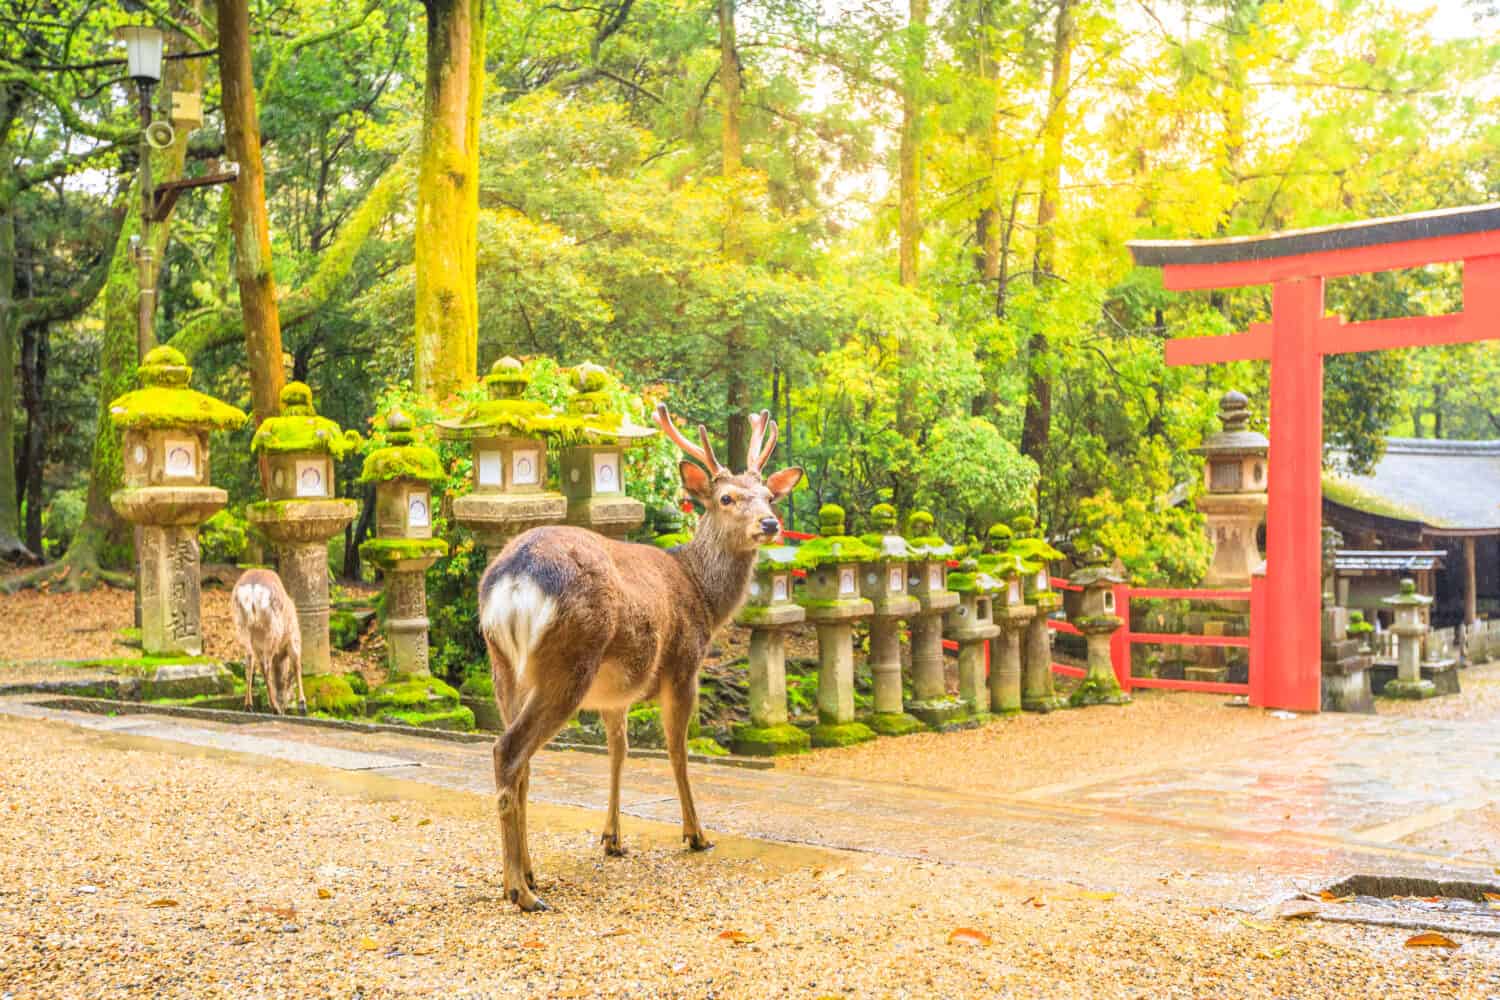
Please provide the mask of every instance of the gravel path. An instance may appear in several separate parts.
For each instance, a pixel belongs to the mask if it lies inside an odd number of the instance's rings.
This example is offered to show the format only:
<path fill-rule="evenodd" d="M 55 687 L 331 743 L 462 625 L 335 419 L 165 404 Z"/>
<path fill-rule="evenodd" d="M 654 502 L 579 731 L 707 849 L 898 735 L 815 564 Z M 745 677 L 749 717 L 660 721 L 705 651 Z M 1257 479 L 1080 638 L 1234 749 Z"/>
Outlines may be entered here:
<path fill-rule="evenodd" d="M 534 806 L 532 847 L 552 914 L 524 917 L 502 902 L 492 805 L 485 797 L 433 790 L 393 779 L 187 750 L 115 734 L 85 733 L 49 723 L 2 719 L 0 734 L 8 778 L 1 786 L 0 997 L 336 997 L 953 997 L 982 995 L 1144 997 L 1479 997 L 1500 994 L 1500 942 L 1465 938 L 1458 950 L 1404 948 L 1405 931 L 1258 919 L 1221 909 L 1089 897 L 1070 887 L 999 880 L 964 869 L 734 841 L 702 856 L 681 852 L 674 828 L 625 819 L 631 858 L 606 862 L 596 845 L 597 813 Z M 982 931 L 988 946 L 949 941 L 959 927 Z"/>

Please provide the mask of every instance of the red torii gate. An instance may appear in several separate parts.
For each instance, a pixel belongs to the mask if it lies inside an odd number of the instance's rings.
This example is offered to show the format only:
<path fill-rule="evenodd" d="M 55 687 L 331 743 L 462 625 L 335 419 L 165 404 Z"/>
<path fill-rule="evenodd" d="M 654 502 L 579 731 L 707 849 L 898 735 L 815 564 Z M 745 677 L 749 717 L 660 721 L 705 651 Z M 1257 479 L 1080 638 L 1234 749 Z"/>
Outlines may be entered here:
<path fill-rule="evenodd" d="M 1262 665 L 1263 677 L 1252 677 L 1252 703 L 1300 711 L 1320 710 L 1321 494 L 1323 355 L 1500 339 L 1500 203 L 1251 237 L 1195 241 L 1135 241 L 1128 244 L 1137 265 L 1162 267 L 1164 287 L 1179 291 L 1272 284 L 1272 321 L 1252 325 L 1248 332 L 1221 337 L 1172 339 L 1165 347 L 1168 365 L 1192 365 L 1267 358 L 1271 363 L 1265 622 L 1252 622 L 1252 662 Z M 1329 277 L 1393 270 L 1454 261 L 1463 262 L 1463 312 L 1446 315 L 1387 319 L 1350 324 L 1324 314 L 1324 282 Z"/>

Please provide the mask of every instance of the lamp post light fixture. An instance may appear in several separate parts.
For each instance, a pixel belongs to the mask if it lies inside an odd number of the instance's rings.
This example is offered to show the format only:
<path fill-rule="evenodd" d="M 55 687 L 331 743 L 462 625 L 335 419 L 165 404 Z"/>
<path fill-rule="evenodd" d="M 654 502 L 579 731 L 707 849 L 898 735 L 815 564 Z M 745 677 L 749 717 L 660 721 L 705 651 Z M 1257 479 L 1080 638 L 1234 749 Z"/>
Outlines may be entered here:
<path fill-rule="evenodd" d="M 163 32 L 154 26 L 132 25 L 120 28 L 117 35 L 126 43 L 128 75 L 137 87 L 140 124 L 139 166 L 141 197 L 141 231 L 134 248 L 139 284 L 137 337 L 138 359 L 143 360 L 153 345 L 153 322 L 156 292 L 155 285 L 154 253 L 150 233 L 154 202 L 151 172 L 152 130 L 152 94 L 162 74 Z"/>

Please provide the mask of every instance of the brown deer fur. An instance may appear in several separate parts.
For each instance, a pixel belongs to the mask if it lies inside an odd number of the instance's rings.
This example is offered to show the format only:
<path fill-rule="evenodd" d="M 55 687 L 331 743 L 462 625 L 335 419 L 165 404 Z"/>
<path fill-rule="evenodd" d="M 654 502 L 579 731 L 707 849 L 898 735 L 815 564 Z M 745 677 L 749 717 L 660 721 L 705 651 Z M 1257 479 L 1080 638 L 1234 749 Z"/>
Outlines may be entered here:
<path fill-rule="evenodd" d="M 245 684 L 245 711 L 253 709 L 253 682 L 257 665 L 265 678 L 268 700 L 278 716 L 294 701 L 304 715 L 306 707 L 302 689 L 301 654 L 301 635 L 295 606 L 276 572 L 264 569 L 251 569 L 239 577 L 233 592 L 231 602 L 232 614 L 240 643 L 246 649 Z"/>
<path fill-rule="evenodd" d="M 737 476 L 718 466 L 701 427 L 702 449 L 689 445 L 673 427 L 663 405 L 656 419 L 668 435 L 709 470 L 685 461 L 680 466 L 685 488 L 706 508 L 692 541 L 670 550 L 612 540 L 582 528 L 554 526 L 531 529 L 512 540 L 486 569 L 479 586 L 480 623 L 491 661 L 495 695 L 506 728 L 493 750 L 507 897 L 524 910 L 542 910 L 526 840 L 526 804 L 530 759 L 580 708 L 598 711 L 605 725 L 611 761 L 609 808 L 602 837 L 606 855 L 623 856 L 619 824 L 619 785 L 626 749 L 626 713 L 634 703 L 656 697 L 680 799 L 684 839 L 694 851 L 710 847 L 693 805 L 686 769 L 686 740 L 701 661 L 713 634 L 734 614 L 744 598 L 760 544 L 776 538 L 781 527 L 770 505 L 790 493 L 803 476 L 800 468 L 787 468 L 762 480 L 759 469 L 775 446 L 775 426 L 764 413 L 754 415 L 750 469 Z"/>

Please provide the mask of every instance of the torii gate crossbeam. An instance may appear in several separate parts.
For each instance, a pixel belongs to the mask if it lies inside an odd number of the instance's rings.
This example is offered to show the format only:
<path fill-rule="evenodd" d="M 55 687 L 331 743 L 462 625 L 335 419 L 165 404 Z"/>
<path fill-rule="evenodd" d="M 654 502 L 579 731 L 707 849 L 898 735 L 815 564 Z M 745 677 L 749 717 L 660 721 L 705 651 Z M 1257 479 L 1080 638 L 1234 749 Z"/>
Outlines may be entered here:
<path fill-rule="evenodd" d="M 1461 343 L 1500 338 L 1500 203 L 1253 237 L 1197 241 L 1138 241 L 1128 244 L 1137 265 L 1162 267 L 1164 287 L 1180 291 L 1272 284 L 1272 320 L 1231 336 L 1173 339 L 1165 347 L 1169 366 L 1261 359 L 1271 361 L 1267 537 L 1266 623 L 1251 622 L 1265 676 L 1251 678 L 1252 704 L 1314 712 L 1321 706 L 1321 495 L 1323 356 L 1330 354 Z M 1459 261 L 1463 264 L 1463 312 L 1446 315 L 1389 319 L 1349 324 L 1324 314 L 1324 285 L 1327 278 Z"/>

